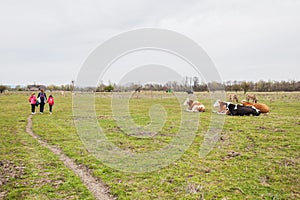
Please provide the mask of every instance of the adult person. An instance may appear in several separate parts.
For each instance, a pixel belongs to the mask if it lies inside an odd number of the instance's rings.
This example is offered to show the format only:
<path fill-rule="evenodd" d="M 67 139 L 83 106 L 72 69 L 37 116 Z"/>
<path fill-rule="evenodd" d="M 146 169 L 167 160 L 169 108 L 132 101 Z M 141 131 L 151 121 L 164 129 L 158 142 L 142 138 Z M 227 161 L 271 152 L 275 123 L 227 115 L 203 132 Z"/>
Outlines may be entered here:
<path fill-rule="evenodd" d="M 40 107 L 40 114 L 43 114 L 44 108 L 45 103 L 47 102 L 47 98 L 46 94 L 43 89 L 41 89 L 38 95 L 38 99 Z"/>

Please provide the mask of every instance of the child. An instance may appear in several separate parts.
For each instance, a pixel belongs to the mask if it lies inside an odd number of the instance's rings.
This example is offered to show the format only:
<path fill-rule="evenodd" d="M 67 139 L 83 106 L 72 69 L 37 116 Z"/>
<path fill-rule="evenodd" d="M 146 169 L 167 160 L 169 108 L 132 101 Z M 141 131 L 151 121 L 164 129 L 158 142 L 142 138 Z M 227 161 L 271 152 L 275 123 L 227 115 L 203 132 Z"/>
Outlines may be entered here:
<path fill-rule="evenodd" d="M 54 104 L 54 99 L 52 95 L 50 95 L 47 101 L 49 104 L 49 111 L 51 115 L 52 113 L 52 107 Z"/>
<path fill-rule="evenodd" d="M 35 94 L 36 93 L 32 93 L 29 99 L 29 101 L 31 105 L 31 110 L 33 116 L 35 114 L 36 100 L 37 100 Z"/>

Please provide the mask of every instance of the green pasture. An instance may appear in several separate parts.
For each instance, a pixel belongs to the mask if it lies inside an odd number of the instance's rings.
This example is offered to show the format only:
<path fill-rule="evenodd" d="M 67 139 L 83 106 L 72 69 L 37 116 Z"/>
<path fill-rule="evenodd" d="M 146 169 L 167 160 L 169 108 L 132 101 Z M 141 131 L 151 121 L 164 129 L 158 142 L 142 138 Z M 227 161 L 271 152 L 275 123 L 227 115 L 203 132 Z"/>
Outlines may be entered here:
<path fill-rule="evenodd" d="M 101 178 L 110 188 L 110 193 L 118 199 L 239 199 L 300 199 L 300 93 L 255 93 L 261 103 L 269 105 L 271 111 L 268 116 L 262 115 L 257 117 L 249 116 L 226 116 L 225 123 L 219 139 L 214 148 L 205 158 L 199 158 L 199 152 L 200 148 L 211 121 L 212 111 L 209 93 L 197 93 L 197 99 L 207 107 L 207 111 L 203 113 L 190 113 L 190 115 L 199 115 L 200 120 L 194 141 L 178 160 L 165 167 L 153 172 L 143 173 L 131 173 L 119 171 L 105 165 L 86 150 L 77 133 L 72 114 L 72 97 L 70 93 L 63 96 L 59 93 L 53 93 L 55 100 L 52 116 L 48 112 L 48 105 L 44 106 L 46 110 L 44 115 L 37 114 L 32 117 L 33 123 L 33 131 L 50 144 L 57 145 L 62 149 L 64 154 L 75 160 L 78 164 L 88 167 L 92 171 L 94 176 Z M 26 132 L 27 118 L 30 114 L 29 93 L 9 93 L 0 95 L 0 192 L 0 199 L 93 199 L 92 195 L 76 175 L 70 170 L 50 151 L 42 146 Z M 167 115 L 167 119 L 163 127 L 153 138 L 139 138 L 127 135 L 115 121 L 112 113 L 110 93 L 95 93 L 95 107 L 98 121 L 107 138 L 121 149 L 133 153 L 154 151 L 166 147 L 180 128 L 181 110 L 177 101 L 172 94 L 154 92 L 142 93 L 131 97 L 129 108 L 131 116 L 136 124 L 144 126 L 150 123 L 149 108 L 156 103 L 163 106 Z M 243 93 L 237 93 L 240 100 L 244 99 Z"/>

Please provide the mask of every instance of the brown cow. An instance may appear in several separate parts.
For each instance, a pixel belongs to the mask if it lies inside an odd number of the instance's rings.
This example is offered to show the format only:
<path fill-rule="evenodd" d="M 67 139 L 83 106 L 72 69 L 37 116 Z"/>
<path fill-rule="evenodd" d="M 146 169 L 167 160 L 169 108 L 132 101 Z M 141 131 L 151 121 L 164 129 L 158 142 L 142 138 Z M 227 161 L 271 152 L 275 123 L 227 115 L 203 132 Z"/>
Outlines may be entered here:
<path fill-rule="evenodd" d="M 249 94 L 246 95 L 247 102 L 251 101 L 249 100 L 252 99 L 253 103 L 257 103 L 258 100 L 254 94 L 253 95 Z"/>
<path fill-rule="evenodd" d="M 232 102 L 236 101 L 238 103 L 239 102 L 236 94 L 230 94 L 229 97 L 229 101 Z"/>
<path fill-rule="evenodd" d="M 266 104 L 258 103 L 254 103 L 248 102 L 244 100 L 241 102 L 244 106 L 253 106 L 257 109 L 260 110 L 261 113 L 267 113 L 271 110 L 269 108 Z"/>

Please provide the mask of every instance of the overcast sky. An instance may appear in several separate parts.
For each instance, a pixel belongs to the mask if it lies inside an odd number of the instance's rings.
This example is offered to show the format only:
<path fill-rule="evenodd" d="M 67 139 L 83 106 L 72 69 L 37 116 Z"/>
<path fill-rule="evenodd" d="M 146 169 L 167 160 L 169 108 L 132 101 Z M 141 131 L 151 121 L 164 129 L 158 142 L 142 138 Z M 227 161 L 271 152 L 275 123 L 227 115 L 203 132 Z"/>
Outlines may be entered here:
<path fill-rule="evenodd" d="M 215 64 L 223 80 L 300 80 L 300 0 L 191 0 L 187 1 L 171 0 L 158 1 L 140 0 L 111 0 L 107 1 L 97 0 L 84 1 L 70 0 L 58 0 L 46 1 L 36 0 L 18 1 L 14 0 L 6 1 L 2 0 L 0 4 L 0 84 L 14 85 L 18 84 L 25 85 L 34 83 L 43 84 L 67 84 L 76 79 L 77 75 L 81 66 L 90 53 L 103 42 L 120 33 L 134 29 L 147 27 L 169 29 L 187 36 L 199 44 L 207 53 Z M 106 76 L 106 80 L 118 81 L 111 73 Z"/>

